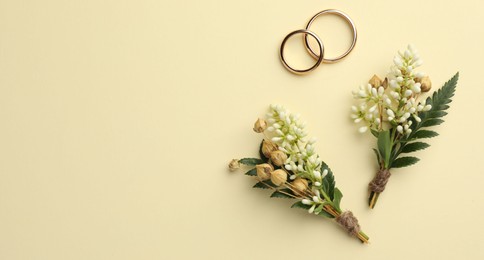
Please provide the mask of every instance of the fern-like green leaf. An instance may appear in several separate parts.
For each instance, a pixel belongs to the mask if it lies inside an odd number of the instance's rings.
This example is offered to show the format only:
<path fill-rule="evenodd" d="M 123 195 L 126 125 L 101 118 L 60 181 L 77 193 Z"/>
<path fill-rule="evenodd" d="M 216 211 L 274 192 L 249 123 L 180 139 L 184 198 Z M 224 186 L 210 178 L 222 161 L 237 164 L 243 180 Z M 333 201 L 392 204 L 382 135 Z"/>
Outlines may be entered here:
<path fill-rule="evenodd" d="M 287 189 L 276 190 L 276 191 L 272 193 L 270 197 L 281 198 L 287 198 L 291 199 L 295 197 L 289 195 L 287 194 L 292 194 L 292 192 L 291 190 L 286 188 Z"/>
<path fill-rule="evenodd" d="M 253 188 L 270 189 L 272 187 L 278 187 L 274 185 L 270 180 L 266 180 L 266 181 L 256 183 L 253 187 Z"/>
<path fill-rule="evenodd" d="M 257 176 L 257 172 L 256 168 L 254 168 L 250 170 L 245 173 L 245 175 L 252 176 Z"/>
<path fill-rule="evenodd" d="M 239 160 L 239 163 L 250 166 L 255 166 L 255 165 L 264 163 L 264 161 L 258 158 L 244 158 Z"/>
<path fill-rule="evenodd" d="M 427 121 L 443 117 L 448 114 L 443 111 L 448 109 L 449 105 L 452 101 L 452 97 L 454 96 L 459 76 L 459 73 L 456 73 L 450 80 L 445 83 L 443 87 L 433 93 L 432 97 L 428 97 L 426 101 L 426 105 L 430 105 L 433 107 L 428 111 L 419 113 L 419 117 L 423 120 L 414 126 L 414 130 L 424 127 L 436 125 L 437 121 L 434 120 L 433 123 L 426 123 Z"/>
<path fill-rule="evenodd" d="M 456 73 L 450 80 L 445 83 L 443 87 L 434 92 L 432 96 L 426 99 L 426 105 L 431 105 L 431 109 L 429 111 L 421 112 L 418 115 L 422 121 L 418 122 L 413 118 L 411 118 L 412 124 L 411 129 L 412 131 L 410 135 L 400 140 L 401 148 L 396 152 L 392 158 L 397 158 L 401 152 L 411 152 L 427 148 L 429 146 L 425 144 L 419 144 L 413 143 L 413 145 L 407 143 L 414 140 L 424 138 L 431 138 L 439 135 L 434 131 L 420 129 L 423 128 L 439 125 L 445 121 L 441 118 L 447 115 L 447 112 L 443 111 L 448 109 L 454 95 L 460 73 Z M 412 157 L 402 157 L 392 162 L 392 168 L 403 167 L 416 163 L 419 159 Z"/>
<path fill-rule="evenodd" d="M 409 166 L 414 164 L 418 162 L 419 160 L 419 159 L 415 157 L 410 157 L 410 156 L 408 157 L 402 157 L 398 158 L 394 161 L 392 162 L 391 167 L 392 168 L 400 168 Z"/>
<path fill-rule="evenodd" d="M 426 143 L 422 142 L 414 142 L 412 143 L 408 143 L 404 145 L 401 151 L 401 153 L 409 153 L 428 148 L 430 145 Z"/>
<path fill-rule="evenodd" d="M 438 118 L 446 116 L 448 113 L 442 110 L 438 110 L 440 111 L 429 111 L 427 115 L 428 117 L 433 118 Z"/>
<path fill-rule="evenodd" d="M 429 130 L 420 130 L 412 134 L 414 139 L 431 138 L 435 137 L 439 135 L 437 132 Z"/>
<path fill-rule="evenodd" d="M 443 119 L 437 118 L 430 118 L 432 119 L 428 119 L 422 122 L 423 123 L 419 126 L 422 127 L 427 127 L 439 125 L 443 123 L 444 121 Z"/>

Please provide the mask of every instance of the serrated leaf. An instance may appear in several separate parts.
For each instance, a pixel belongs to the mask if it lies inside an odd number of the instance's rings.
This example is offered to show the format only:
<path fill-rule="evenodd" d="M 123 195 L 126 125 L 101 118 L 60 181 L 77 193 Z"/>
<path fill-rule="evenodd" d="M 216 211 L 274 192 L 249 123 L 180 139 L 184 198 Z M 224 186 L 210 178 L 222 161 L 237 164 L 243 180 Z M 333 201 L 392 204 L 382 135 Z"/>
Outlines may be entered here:
<path fill-rule="evenodd" d="M 450 108 L 450 106 L 445 104 L 440 104 L 442 105 L 436 105 L 435 108 L 438 112 L 439 111 L 446 110 Z"/>
<path fill-rule="evenodd" d="M 253 187 L 253 188 L 270 189 L 272 187 L 276 187 L 270 180 L 266 180 L 266 181 L 256 183 Z"/>
<path fill-rule="evenodd" d="M 422 142 L 414 142 L 412 143 L 408 143 L 402 147 L 401 153 L 409 153 L 428 148 L 430 145 L 426 143 Z"/>
<path fill-rule="evenodd" d="M 289 189 L 282 189 L 280 190 L 276 190 L 276 191 L 272 193 L 270 197 L 281 198 L 287 198 L 291 199 L 295 197 L 291 196 L 286 194 L 292 194 L 292 191 Z"/>
<path fill-rule="evenodd" d="M 245 175 L 252 176 L 257 176 L 257 172 L 256 168 L 254 168 L 250 170 L 245 173 Z"/>
<path fill-rule="evenodd" d="M 431 105 L 437 107 L 437 106 L 450 103 L 452 101 L 451 99 L 454 95 L 459 76 L 459 73 L 456 73 L 450 80 L 446 82 L 442 88 L 438 90 L 433 93 L 431 101 Z"/>
<path fill-rule="evenodd" d="M 440 118 L 448 114 L 443 111 L 449 109 L 449 105 L 452 101 L 452 97 L 454 96 L 459 76 L 459 73 L 456 73 L 450 80 L 445 83 L 443 87 L 434 92 L 432 96 L 427 98 L 425 103 L 432 106 L 430 110 L 425 112 L 420 112 L 418 116 L 422 119 L 422 123 L 414 126 L 415 129 L 418 129 L 418 127 L 422 127 L 423 123 L 429 119 Z"/>
<path fill-rule="evenodd" d="M 444 111 L 429 111 L 427 114 L 428 117 L 431 118 L 438 118 L 446 116 L 448 113 Z"/>
<path fill-rule="evenodd" d="M 422 122 L 420 126 L 423 127 L 427 127 L 439 125 L 444 122 L 444 120 L 437 118 L 431 118 L 433 119 L 428 119 Z"/>
<path fill-rule="evenodd" d="M 258 158 L 244 158 L 239 160 L 239 163 L 250 166 L 255 166 L 255 165 L 264 163 L 264 161 Z"/>
<path fill-rule="evenodd" d="M 417 139 L 426 138 L 430 138 L 435 137 L 439 135 L 437 132 L 429 130 L 419 130 L 413 134 L 413 138 Z"/>
<path fill-rule="evenodd" d="M 415 157 L 407 156 L 406 157 L 402 157 L 398 158 L 392 163 L 391 168 L 400 168 L 409 166 L 414 164 L 421 160 Z"/>
<path fill-rule="evenodd" d="M 417 114 L 422 121 L 418 122 L 413 118 L 408 119 L 412 122 L 411 127 L 412 132 L 407 137 L 403 138 L 399 141 L 402 146 L 397 151 L 396 149 L 392 156 L 392 160 L 400 155 L 400 153 L 407 153 L 427 148 L 428 144 L 416 142 L 412 144 L 407 143 L 414 140 L 424 138 L 431 138 L 439 135 L 435 131 L 425 130 L 421 130 L 421 128 L 439 125 L 445 121 L 440 119 L 448 114 L 444 110 L 448 109 L 454 95 L 460 73 L 456 73 L 450 80 L 445 83 L 443 87 L 434 92 L 432 96 L 427 98 L 425 104 L 431 106 L 430 111 L 420 112 Z M 401 157 L 391 163 L 391 167 L 394 168 L 405 167 L 414 164 L 420 160 L 414 157 Z"/>
<path fill-rule="evenodd" d="M 311 205 L 308 205 L 304 204 L 300 201 L 299 201 L 295 203 L 290 207 L 293 208 L 301 208 L 307 210 L 311 208 Z"/>
<path fill-rule="evenodd" d="M 341 211 L 340 204 L 341 200 L 343 196 L 343 195 L 339 189 L 337 188 L 335 188 L 334 191 L 334 196 L 333 203 L 337 210 Z"/>
<path fill-rule="evenodd" d="M 323 189 L 324 192 L 329 196 L 331 200 L 334 198 L 334 193 L 335 183 L 334 176 L 331 170 L 328 165 L 324 162 L 322 162 L 321 169 L 321 173 L 325 172 L 324 171 L 324 170 L 328 170 L 328 172 L 322 181 L 323 181 L 322 185 Z"/>
<path fill-rule="evenodd" d="M 380 155 L 384 162 L 386 167 L 387 167 L 390 162 L 390 157 L 391 153 L 392 143 L 390 139 L 390 131 L 388 130 L 380 133 L 378 137 L 378 143 L 377 141 L 378 146 L 378 150 L 380 154 Z"/>
<path fill-rule="evenodd" d="M 269 189 L 269 187 L 260 182 L 257 182 L 252 188 L 268 189 Z"/>

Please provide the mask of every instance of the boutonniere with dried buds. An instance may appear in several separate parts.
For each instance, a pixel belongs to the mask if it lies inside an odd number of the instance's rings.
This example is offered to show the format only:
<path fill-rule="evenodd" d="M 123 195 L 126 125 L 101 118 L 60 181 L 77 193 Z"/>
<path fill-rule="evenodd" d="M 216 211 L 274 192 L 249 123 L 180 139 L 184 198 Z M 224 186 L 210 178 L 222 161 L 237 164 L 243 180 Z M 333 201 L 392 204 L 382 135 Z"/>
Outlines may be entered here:
<path fill-rule="evenodd" d="M 353 106 L 351 116 L 355 123 L 364 123 L 358 130 L 362 133 L 369 131 L 377 138 L 377 149 L 373 149 L 375 153 L 379 169 L 369 185 L 370 194 L 369 199 L 370 208 L 374 207 L 380 194 L 385 188 L 391 174 L 390 170 L 394 168 L 400 168 L 409 166 L 419 161 L 417 157 L 405 155 L 430 147 L 420 139 L 436 137 L 438 133 L 427 128 L 443 123 L 442 117 L 444 117 L 454 94 L 459 74 L 455 74 L 442 88 L 436 91 L 423 102 L 418 101 L 424 93 L 431 90 L 431 82 L 429 77 L 415 70 L 422 62 L 415 48 L 410 45 L 403 53 L 398 53 L 394 58 L 390 73 L 383 81 L 376 75 L 372 77 L 367 85 L 360 86 L 359 90 L 353 92 L 354 98 L 362 102 L 357 106 Z"/>
<path fill-rule="evenodd" d="M 259 119 L 254 123 L 254 132 L 265 134 L 259 149 L 259 158 L 233 159 L 228 166 L 232 170 L 238 169 L 242 165 L 249 168 L 245 175 L 253 176 L 258 182 L 252 187 L 273 190 L 271 197 L 293 199 L 298 200 L 291 207 L 306 209 L 309 213 L 334 219 L 350 234 L 367 243 L 369 238 L 360 228 L 358 221 L 350 211 L 343 211 L 339 205 L 343 196 L 341 192 L 335 185 L 334 175 L 328 165 L 324 163 L 315 151 L 315 139 L 306 139 L 305 125 L 299 121 L 299 116 L 291 114 L 282 107 L 272 105 L 267 116 L 267 120 Z"/>

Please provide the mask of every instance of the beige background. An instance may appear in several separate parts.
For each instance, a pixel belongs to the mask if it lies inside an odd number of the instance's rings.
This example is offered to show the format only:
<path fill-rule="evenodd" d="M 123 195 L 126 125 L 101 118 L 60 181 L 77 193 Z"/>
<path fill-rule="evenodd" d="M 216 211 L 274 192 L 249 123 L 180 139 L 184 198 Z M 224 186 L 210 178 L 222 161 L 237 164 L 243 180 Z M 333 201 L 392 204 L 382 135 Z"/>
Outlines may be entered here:
<path fill-rule="evenodd" d="M 154 1 L 0 1 L 0 259 L 415 259 L 484 259 L 484 210 L 482 185 L 484 181 L 482 97 L 484 93 L 482 63 L 484 56 L 483 1 L 286 1 Z M 385 75 L 396 51 L 404 49 L 409 42 L 415 44 L 425 61 L 422 70 L 430 75 L 435 86 L 440 86 L 457 71 L 461 72 L 458 90 L 445 124 L 435 128 L 441 135 L 431 140 L 431 148 L 417 155 L 423 160 L 413 167 L 395 171 L 375 210 L 366 208 L 366 186 L 376 170 L 372 150 L 374 139 L 368 135 L 359 135 L 349 118 L 352 91 L 374 74 Z M 251 189 L 254 181 L 240 173 L 228 173 L 227 164 L 230 159 L 256 155 L 260 137 L 251 131 L 253 121 L 264 114 L 270 103 L 282 104 L 305 119 L 311 134 L 319 138 L 317 150 L 335 171 L 337 184 L 344 193 L 343 208 L 353 210 L 371 241 L 371 245 L 363 245 L 352 239 L 331 221 L 289 208 L 291 201 L 268 199 L 269 192 Z M 282 67 L 277 55 L 280 42 L 287 33 L 302 27 L 313 14 L 327 8 L 338 8 L 349 14 L 357 24 L 359 37 L 355 50 L 341 63 L 323 65 L 310 75 L 302 77 L 290 74 Z M 349 30 L 339 17 L 324 17 L 313 27 L 326 44 L 328 57 L 344 50 L 350 38 Z M 307 63 L 299 41 L 293 39 L 288 45 L 288 58 L 299 64 Z"/>

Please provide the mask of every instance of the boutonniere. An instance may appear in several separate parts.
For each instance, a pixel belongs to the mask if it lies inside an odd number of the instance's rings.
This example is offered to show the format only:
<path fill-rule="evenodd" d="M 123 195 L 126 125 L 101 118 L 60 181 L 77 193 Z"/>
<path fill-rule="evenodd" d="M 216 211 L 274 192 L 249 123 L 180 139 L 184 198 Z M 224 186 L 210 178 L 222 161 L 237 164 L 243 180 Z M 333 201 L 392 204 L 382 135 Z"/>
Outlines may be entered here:
<path fill-rule="evenodd" d="M 430 145 L 421 139 L 436 137 L 438 133 L 428 128 L 441 124 L 454 94 L 459 74 L 455 74 L 442 88 L 436 91 L 423 102 L 419 101 L 423 94 L 431 90 L 431 82 L 428 76 L 416 70 L 422 63 L 417 51 L 410 45 L 403 53 L 399 52 L 394 58 L 390 73 L 383 81 L 376 75 L 372 77 L 367 85 L 360 86 L 358 91 L 353 92 L 354 98 L 360 101 L 358 105 L 352 107 L 352 118 L 355 123 L 364 123 L 359 128 L 359 133 L 370 132 L 377 140 L 377 146 L 374 150 L 379 168 L 374 178 L 369 185 L 370 194 L 369 199 L 370 208 L 374 207 L 380 194 L 385 188 L 391 174 L 390 169 L 406 167 L 416 163 L 420 160 L 416 157 L 406 155 L 414 152 L 428 148 Z"/>
<path fill-rule="evenodd" d="M 361 230 L 357 220 L 351 211 L 344 211 L 340 205 L 343 194 L 335 185 L 335 178 L 330 168 L 315 151 L 315 138 L 308 139 L 304 124 L 299 120 L 299 116 L 290 113 L 282 107 L 272 105 L 267 116 L 267 120 L 259 119 L 254 123 L 254 131 L 264 135 L 259 150 L 259 158 L 251 158 L 235 159 L 230 162 L 229 169 L 235 170 L 242 166 L 248 168 L 246 174 L 255 178 L 258 182 L 252 187 L 273 190 L 271 197 L 292 199 L 297 200 L 291 207 L 306 209 L 308 213 L 333 219 L 343 227 L 348 233 L 366 243 L 370 238 Z"/>

